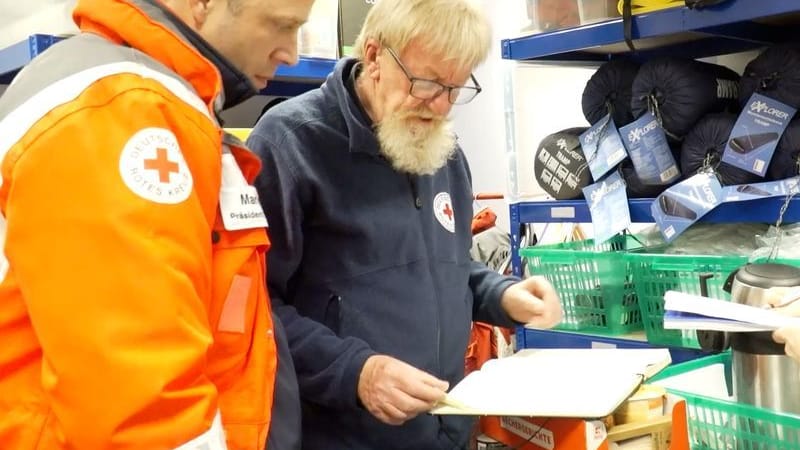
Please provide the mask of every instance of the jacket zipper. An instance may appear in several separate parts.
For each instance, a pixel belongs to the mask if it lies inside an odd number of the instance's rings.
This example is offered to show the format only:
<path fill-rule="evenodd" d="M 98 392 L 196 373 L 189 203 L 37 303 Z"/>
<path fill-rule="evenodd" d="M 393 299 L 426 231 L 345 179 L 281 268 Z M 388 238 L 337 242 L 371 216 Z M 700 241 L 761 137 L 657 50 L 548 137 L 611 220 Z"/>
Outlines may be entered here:
<path fill-rule="evenodd" d="M 422 203 L 418 191 L 417 181 L 410 173 L 407 177 L 408 182 L 411 189 L 413 203 L 416 209 L 419 210 L 422 208 Z"/>
<path fill-rule="evenodd" d="M 442 374 L 442 369 L 443 365 L 441 361 L 441 329 L 442 303 L 437 294 L 436 309 L 435 307 L 436 317 L 436 342 L 435 346 L 436 352 L 435 354 L 436 358 L 438 372 Z M 411 191 L 413 203 L 417 210 L 421 210 L 422 206 L 422 202 L 419 193 L 417 180 L 414 176 L 409 174 L 407 178 Z"/>

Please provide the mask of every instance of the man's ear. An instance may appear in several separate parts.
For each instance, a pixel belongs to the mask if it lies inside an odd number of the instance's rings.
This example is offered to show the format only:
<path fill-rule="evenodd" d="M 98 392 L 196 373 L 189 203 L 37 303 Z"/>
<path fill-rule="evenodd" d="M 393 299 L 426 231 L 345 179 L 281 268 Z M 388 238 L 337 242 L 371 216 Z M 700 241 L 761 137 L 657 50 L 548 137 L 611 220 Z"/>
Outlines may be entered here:
<path fill-rule="evenodd" d="M 222 3 L 214 0 L 187 0 L 191 11 L 193 22 L 196 28 L 200 28 L 206 22 L 212 3 Z"/>
<path fill-rule="evenodd" d="M 378 58 L 381 54 L 382 47 L 378 41 L 372 38 L 366 40 L 364 45 L 363 58 L 364 72 L 367 76 L 376 81 L 380 78 L 380 61 Z"/>

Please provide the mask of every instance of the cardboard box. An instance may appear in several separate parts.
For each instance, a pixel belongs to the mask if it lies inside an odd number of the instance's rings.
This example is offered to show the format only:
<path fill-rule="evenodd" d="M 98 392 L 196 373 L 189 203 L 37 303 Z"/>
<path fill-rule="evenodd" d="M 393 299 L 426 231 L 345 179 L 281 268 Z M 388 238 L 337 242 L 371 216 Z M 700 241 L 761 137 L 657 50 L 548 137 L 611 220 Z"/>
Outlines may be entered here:
<path fill-rule="evenodd" d="M 610 450 L 623 450 L 626 448 L 647 448 L 653 450 L 670 450 L 670 446 L 672 431 L 672 417 L 668 416 L 662 416 L 645 421 L 615 426 L 608 430 L 608 440 L 610 444 Z"/>
<path fill-rule="evenodd" d="M 567 419 L 559 418 L 495 417 L 487 417 L 482 420 L 483 432 L 488 436 L 513 448 L 523 450 L 557 450 L 561 449 L 580 450 L 608 450 L 606 425 L 600 420 Z"/>
<path fill-rule="evenodd" d="M 611 450 L 612 447 L 625 449 L 624 442 L 637 437 L 644 437 L 652 442 L 653 450 L 689 450 L 686 415 L 686 404 L 684 400 L 672 397 L 667 407 L 670 413 L 666 416 L 642 423 L 613 426 L 601 420 L 568 419 L 564 418 L 494 417 L 481 417 L 481 432 L 494 439 L 513 448 L 523 450 Z"/>
<path fill-rule="evenodd" d="M 647 384 L 642 386 L 618 408 L 613 415 L 615 425 L 621 425 L 631 423 L 639 423 L 664 416 L 664 407 L 666 395 L 666 389 L 660 386 L 650 385 Z"/>
<path fill-rule="evenodd" d="M 600 21 L 619 16 L 619 12 L 617 8 L 617 0 L 520 0 L 525 2 L 525 9 L 529 22 L 521 31 L 528 34 L 538 33 L 572 27 Z"/>
<path fill-rule="evenodd" d="M 581 0 L 578 4 L 580 20 L 582 25 L 583 25 L 606 20 L 617 17 L 621 15 L 618 9 L 618 0 Z"/>
<path fill-rule="evenodd" d="M 339 5 L 339 37 L 340 55 L 345 56 L 349 56 L 353 53 L 352 48 L 360 31 L 367 14 L 376 0 L 340 0 Z"/>

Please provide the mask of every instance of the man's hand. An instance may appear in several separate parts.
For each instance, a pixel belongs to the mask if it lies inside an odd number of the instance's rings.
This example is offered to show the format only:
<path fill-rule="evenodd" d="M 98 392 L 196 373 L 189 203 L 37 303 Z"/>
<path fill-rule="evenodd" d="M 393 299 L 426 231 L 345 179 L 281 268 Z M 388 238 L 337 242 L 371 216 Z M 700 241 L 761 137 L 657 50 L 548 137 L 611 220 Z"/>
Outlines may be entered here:
<path fill-rule="evenodd" d="M 444 397 L 450 384 L 397 359 L 383 355 L 374 355 L 367 359 L 361 372 L 358 383 L 358 394 L 359 398 L 368 411 L 381 421 L 391 425 L 400 425 L 421 413 L 429 411 Z"/>
<path fill-rule="evenodd" d="M 772 337 L 775 342 L 781 344 L 785 344 L 785 353 L 795 361 L 800 362 L 800 327 L 785 327 L 774 331 Z"/>
<path fill-rule="evenodd" d="M 796 287 L 773 287 L 766 290 L 765 297 L 765 303 L 767 304 L 780 314 L 795 317 L 800 316 L 800 301 L 796 301 L 800 295 L 800 288 Z"/>
<path fill-rule="evenodd" d="M 505 312 L 514 320 L 541 329 L 551 328 L 559 323 L 562 317 L 562 307 L 558 296 L 552 284 L 541 276 L 532 276 L 507 288 L 503 294 L 501 304 Z"/>

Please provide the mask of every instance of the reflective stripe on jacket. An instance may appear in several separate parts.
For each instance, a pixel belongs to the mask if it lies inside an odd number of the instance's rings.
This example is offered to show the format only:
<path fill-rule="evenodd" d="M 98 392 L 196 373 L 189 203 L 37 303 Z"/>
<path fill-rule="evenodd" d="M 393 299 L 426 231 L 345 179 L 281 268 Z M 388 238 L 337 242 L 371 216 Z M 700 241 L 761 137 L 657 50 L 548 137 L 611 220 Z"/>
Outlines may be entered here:
<path fill-rule="evenodd" d="M 214 119 L 214 104 L 220 104 L 221 81 L 215 68 L 174 31 L 154 7 L 141 0 L 79 0 L 74 17 L 84 33 L 54 45 L 23 70 L 0 100 L 0 227 L 3 252 L 0 258 L 0 447 L 16 449 L 222 449 L 253 449 L 263 450 L 269 428 L 276 363 L 273 327 L 264 282 L 267 236 L 263 227 L 225 231 L 219 205 L 222 176 L 223 133 Z M 252 181 L 260 168 L 259 160 L 236 141 L 226 142 L 246 181 Z M 224 432 L 211 424 L 220 415 Z"/>

